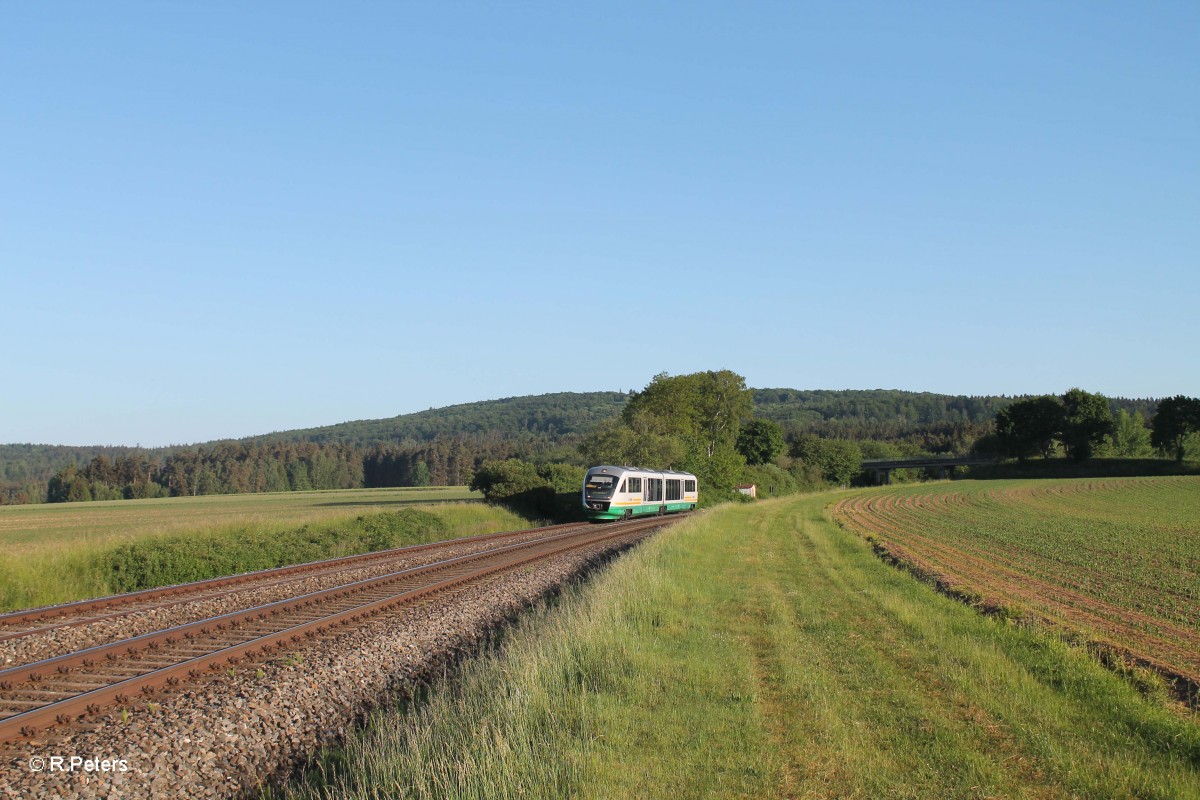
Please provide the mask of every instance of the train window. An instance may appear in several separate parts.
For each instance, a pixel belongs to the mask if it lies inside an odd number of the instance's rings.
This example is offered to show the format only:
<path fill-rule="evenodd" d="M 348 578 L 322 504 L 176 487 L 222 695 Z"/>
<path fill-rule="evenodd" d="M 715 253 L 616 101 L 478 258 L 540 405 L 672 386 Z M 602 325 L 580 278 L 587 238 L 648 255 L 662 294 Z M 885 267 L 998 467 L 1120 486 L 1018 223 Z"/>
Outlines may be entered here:
<path fill-rule="evenodd" d="M 618 490 L 619 493 L 623 493 L 626 492 L 626 483 L 627 482 L 623 481 L 622 482 L 619 489 Z"/>
<path fill-rule="evenodd" d="M 616 481 L 614 476 L 606 475 L 592 475 L 587 478 L 584 488 L 585 497 L 589 499 L 610 499 L 616 486 Z"/>
<path fill-rule="evenodd" d="M 666 481 L 666 501 L 675 501 L 680 500 L 682 496 L 681 489 L 681 481 L 678 479 L 671 479 Z"/>
<path fill-rule="evenodd" d="M 689 493 L 696 492 L 696 480 L 684 480 L 684 490 Z"/>
<path fill-rule="evenodd" d="M 636 477 L 630 477 L 628 480 L 628 493 L 638 493 L 642 492 L 642 478 Z"/>
<path fill-rule="evenodd" d="M 663 479 L 649 478 L 646 481 L 646 501 L 650 502 L 663 500 Z"/>

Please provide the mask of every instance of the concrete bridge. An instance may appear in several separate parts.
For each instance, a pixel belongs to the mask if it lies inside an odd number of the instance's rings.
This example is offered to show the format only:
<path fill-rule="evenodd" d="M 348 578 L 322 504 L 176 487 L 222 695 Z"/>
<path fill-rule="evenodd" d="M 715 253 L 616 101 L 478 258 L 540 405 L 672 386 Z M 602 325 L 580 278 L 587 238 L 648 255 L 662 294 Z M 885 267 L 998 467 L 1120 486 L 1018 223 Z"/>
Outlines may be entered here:
<path fill-rule="evenodd" d="M 954 467 L 993 464 L 999 460 L 992 457 L 966 456 L 962 457 L 931 457 L 907 459 L 881 459 L 863 460 L 861 467 L 862 471 L 873 473 L 876 483 L 885 485 L 890 483 L 890 472 L 895 469 L 921 469 L 936 470 L 938 477 L 943 479 L 952 477 Z"/>

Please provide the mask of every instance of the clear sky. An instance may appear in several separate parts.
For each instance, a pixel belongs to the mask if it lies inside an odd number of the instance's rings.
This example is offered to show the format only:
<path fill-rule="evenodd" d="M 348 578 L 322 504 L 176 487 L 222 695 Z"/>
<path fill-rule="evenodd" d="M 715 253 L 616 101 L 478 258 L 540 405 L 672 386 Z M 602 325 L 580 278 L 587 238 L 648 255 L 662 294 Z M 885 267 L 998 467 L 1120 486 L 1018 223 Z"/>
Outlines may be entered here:
<path fill-rule="evenodd" d="M 293 2 L 6 3 L 0 11 L 0 334 L 0 442 L 165 445 L 386 416 L 462 402 L 544 392 L 642 388 L 655 373 L 731 368 L 757 387 L 887 388 L 973 394 L 1060 393 L 1073 386 L 1125 397 L 1200 393 L 1200 2 L 764 3 L 309 3 Z"/>

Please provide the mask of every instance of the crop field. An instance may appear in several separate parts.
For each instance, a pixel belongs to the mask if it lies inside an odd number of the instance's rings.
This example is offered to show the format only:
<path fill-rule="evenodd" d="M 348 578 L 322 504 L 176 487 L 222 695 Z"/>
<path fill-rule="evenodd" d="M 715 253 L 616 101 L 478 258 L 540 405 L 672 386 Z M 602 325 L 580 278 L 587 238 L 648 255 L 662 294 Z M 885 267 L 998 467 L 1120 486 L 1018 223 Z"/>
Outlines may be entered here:
<path fill-rule="evenodd" d="M 0 506 L 0 547 L 10 554 L 39 549 L 49 543 L 137 538 L 142 536 L 260 521 L 297 523 L 314 522 L 370 511 L 383 510 L 421 503 L 478 499 L 482 496 L 464 487 L 428 487 L 267 493 L 70 503 Z"/>
<path fill-rule="evenodd" d="M 49 604 L 146 587 L 126 585 L 114 580 L 115 558 L 143 560 L 153 548 L 157 553 L 176 552 L 177 575 L 159 575 L 167 583 L 201 579 L 229 573 L 359 552 L 370 544 L 370 529 L 383 525 L 397 545 L 527 527 L 528 521 L 501 509 L 472 501 L 480 496 L 463 487 L 436 487 L 272 493 L 0 507 L 0 611 Z M 364 526 L 359 517 L 390 516 Z"/>
<path fill-rule="evenodd" d="M 1200 477 L 980 482 L 969 481 L 868 491 L 842 499 L 833 509 L 837 521 L 868 538 L 879 550 L 954 593 L 1010 617 L 1047 622 L 1069 636 L 1099 646 L 1104 656 L 1116 655 L 1175 679 L 1179 691 L 1194 693 L 1200 684 Z"/>

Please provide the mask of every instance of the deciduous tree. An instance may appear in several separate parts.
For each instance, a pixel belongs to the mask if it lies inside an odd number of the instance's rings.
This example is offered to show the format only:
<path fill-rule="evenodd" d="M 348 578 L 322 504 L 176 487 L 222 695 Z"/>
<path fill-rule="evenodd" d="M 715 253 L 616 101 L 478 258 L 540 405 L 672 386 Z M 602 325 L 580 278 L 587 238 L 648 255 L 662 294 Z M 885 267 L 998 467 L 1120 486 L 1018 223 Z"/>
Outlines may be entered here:
<path fill-rule="evenodd" d="M 1184 457 L 1185 441 L 1189 435 L 1200 431 L 1200 399 L 1179 395 L 1159 402 L 1152 424 L 1151 442 L 1153 446 L 1169 454 L 1173 454 L 1177 462 L 1182 462 Z"/>
<path fill-rule="evenodd" d="M 1091 457 L 1094 447 L 1102 442 L 1107 435 L 1112 432 L 1113 422 L 1110 406 L 1107 398 L 1100 394 L 1090 393 L 1074 387 L 1062 396 L 1063 415 L 1062 420 L 1061 440 L 1068 455 L 1074 460 L 1082 461 Z"/>
<path fill-rule="evenodd" d="M 1053 452 L 1055 439 L 1061 435 L 1064 422 L 1064 412 L 1061 400 L 1053 396 L 1042 396 L 1015 401 L 996 415 L 996 435 L 1007 455 L 1014 456 L 1023 461 L 1029 456 L 1040 455 L 1047 457 Z"/>
<path fill-rule="evenodd" d="M 791 449 L 791 456 L 807 465 L 819 467 L 823 480 L 839 485 L 847 485 L 861 471 L 862 459 L 861 451 L 856 443 L 842 439 L 826 439 L 813 435 L 802 435 L 793 442 Z"/>
<path fill-rule="evenodd" d="M 785 450 L 786 444 L 781 428 L 773 421 L 762 419 L 753 419 L 742 426 L 737 438 L 737 449 L 745 458 L 748 465 L 760 465 L 770 463 Z"/>
<path fill-rule="evenodd" d="M 1119 409 L 1115 417 L 1111 434 L 1109 452 L 1114 456 L 1128 458 L 1143 458 L 1153 455 L 1153 447 L 1151 441 L 1151 433 L 1141 412 L 1130 413 L 1123 409 Z"/>
<path fill-rule="evenodd" d="M 745 378 L 729 370 L 719 370 L 671 377 L 664 373 L 655 376 L 645 390 L 633 396 L 623 412 L 623 419 L 630 424 L 638 415 L 653 421 L 656 433 L 694 439 L 703 447 L 706 456 L 711 457 L 721 445 L 733 447 L 742 421 L 753 414 L 753 393 L 745 387 Z"/>

